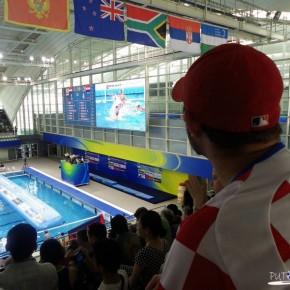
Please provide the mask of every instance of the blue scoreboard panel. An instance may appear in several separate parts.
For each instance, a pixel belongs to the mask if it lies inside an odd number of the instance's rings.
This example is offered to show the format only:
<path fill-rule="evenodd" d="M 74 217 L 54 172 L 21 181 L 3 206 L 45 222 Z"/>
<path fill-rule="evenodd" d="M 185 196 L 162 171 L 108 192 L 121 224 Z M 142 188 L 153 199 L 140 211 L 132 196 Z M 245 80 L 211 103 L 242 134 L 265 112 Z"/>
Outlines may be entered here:
<path fill-rule="evenodd" d="M 66 88 L 63 88 L 63 109 L 65 121 L 65 124 L 70 125 L 91 126 L 95 126 L 96 119 L 95 98 L 95 85 L 81 85 L 83 86 L 78 86 Z"/>

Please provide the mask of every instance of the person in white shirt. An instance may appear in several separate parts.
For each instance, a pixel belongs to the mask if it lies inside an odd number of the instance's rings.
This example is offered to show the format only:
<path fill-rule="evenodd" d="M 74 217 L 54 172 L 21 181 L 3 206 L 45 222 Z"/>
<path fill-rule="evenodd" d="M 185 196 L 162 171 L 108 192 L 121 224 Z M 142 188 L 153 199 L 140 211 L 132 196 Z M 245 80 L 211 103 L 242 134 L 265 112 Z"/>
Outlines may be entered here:
<path fill-rule="evenodd" d="M 98 269 L 103 276 L 103 280 L 99 286 L 98 290 L 128 290 L 128 279 L 127 274 L 124 270 L 118 269 L 120 268 L 121 254 L 121 250 L 117 242 L 113 240 L 108 239 L 104 239 L 96 242 L 93 247 L 93 253 Z"/>

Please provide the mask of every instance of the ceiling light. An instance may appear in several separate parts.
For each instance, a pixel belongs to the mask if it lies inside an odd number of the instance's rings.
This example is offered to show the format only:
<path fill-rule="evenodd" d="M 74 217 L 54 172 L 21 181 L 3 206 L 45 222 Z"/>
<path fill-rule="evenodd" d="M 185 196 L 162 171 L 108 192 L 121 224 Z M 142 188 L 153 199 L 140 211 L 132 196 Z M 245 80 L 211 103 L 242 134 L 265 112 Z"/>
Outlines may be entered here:
<path fill-rule="evenodd" d="M 32 56 L 31 55 L 29 59 L 31 60 L 29 61 L 32 61 L 34 60 L 34 57 Z"/>
<path fill-rule="evenodd" d="M 2 79 L 4 82 L 7 81 L 7 77 L 5 76 L 4 75 Z"/>
<path fill-rule="evenodd" d="M 1 52 L 0 54 L 0 59 L 4 58 L 3 57 L 3 54 Z"/>

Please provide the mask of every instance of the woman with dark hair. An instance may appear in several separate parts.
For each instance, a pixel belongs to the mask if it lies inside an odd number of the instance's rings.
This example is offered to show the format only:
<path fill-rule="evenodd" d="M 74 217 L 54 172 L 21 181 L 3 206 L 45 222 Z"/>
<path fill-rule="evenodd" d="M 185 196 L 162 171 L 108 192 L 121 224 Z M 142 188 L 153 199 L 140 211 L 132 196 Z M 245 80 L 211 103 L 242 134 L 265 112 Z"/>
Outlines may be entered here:
<path fill-rule="evenodd" d="M 129 278 L 129 286 L 134 289 L 135 287 L 139 287 L 139 289 L 145 289 L 146 285 L 155 274 L 159 273 L 161 265 L 164 263 L 166 255 L 169 249 L 167 241 L 161 238 L 166 234 L 166 232 L 162 225 L 161 218 L 159 214 L 155 211 L 149 210 L 142 215 L 137 226 L 137 230 L 140 236 L 144 238 L 146 243 L 145 247 L 140 250 L 137 254 L 135 258 L 135 262 L 133 267 L 132 274 Z"/>
<path fill-rule="evenodd" d="M 127 219 L 122 215 L 117 215 L 111 219 L 111 235 L 113 238 L 118 244 L 121 250 L 121 264 L 133 266 L 137 252 L 141 249 L 141 245 L 139 237 L 134 233 L 130 233 L 128 227 Z"/>
<path fill-rule="evenodd" d="M 76 280 L 77 274 L 77 269 L 73 267 L 69 267 L 65 266 L 65 251 L 59 241 L 55 239 L 48 239 L 43 242 L 40 248 L 40 262 L 48 262 L 54 265 L 56 269 L 58 276 L 58 290 L 69 290 L 73 289 L 74 284 Z"/>

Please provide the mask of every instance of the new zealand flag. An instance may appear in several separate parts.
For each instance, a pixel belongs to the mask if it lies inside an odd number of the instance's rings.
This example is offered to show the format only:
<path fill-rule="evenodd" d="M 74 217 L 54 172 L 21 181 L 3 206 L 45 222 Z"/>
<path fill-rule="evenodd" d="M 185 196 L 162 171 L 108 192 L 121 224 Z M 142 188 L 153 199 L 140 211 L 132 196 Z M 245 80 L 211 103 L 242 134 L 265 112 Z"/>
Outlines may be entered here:
<path fill-rule="evenodd" d="M 110 0 L 74 0 L 75 28 L 75 33 L 93 37 L 109 39 L 114 40 L 125 40 L 124 33 L 124 3 L 122 2 Z"/>

